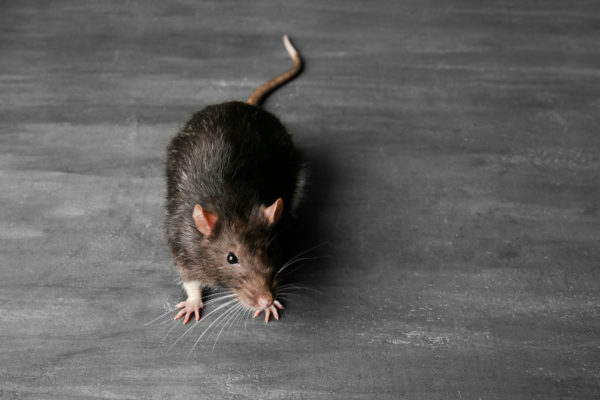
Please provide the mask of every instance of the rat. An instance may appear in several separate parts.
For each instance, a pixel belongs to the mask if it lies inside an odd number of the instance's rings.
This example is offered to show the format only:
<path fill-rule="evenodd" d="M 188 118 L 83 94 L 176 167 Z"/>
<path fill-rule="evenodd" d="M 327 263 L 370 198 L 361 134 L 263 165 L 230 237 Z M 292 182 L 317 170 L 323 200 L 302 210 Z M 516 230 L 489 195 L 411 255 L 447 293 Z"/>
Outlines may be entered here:
<path fill-rule="evenodd" d="M 265 312 L 265 322 L 269 322 L 271 315 L 279 320 L 278 310 L 283 310 L 283 306 L 277 299 L 278 280 L 277 276 L 280 252 L 277 235 L 289 221 L 299 198 L 303 179 L 301 156 L 290 135 L 277 117 L 259 106 L 268 94 L 297 75 L 303 66 L 300 56 L 287 35 L 283 39 L 285 47 L 294 64 L 292 68 L 267 82 L 254 91 L 247 102 L 234 101 L 208 106 L 194 115 L 168 144 L 166 169 L 167 187 L 167 205 L 166 228 L 170 250 L 188 298 L 175 306 L 179 311 L 174 319 L 185 317 L 182 324 L 187 324 L 193 314 L 199 322 L 203 306 L 202 291 L 203 287 L 218 287 L 227 289 L 247 308 L 254 311 L 254 318 Z"/>

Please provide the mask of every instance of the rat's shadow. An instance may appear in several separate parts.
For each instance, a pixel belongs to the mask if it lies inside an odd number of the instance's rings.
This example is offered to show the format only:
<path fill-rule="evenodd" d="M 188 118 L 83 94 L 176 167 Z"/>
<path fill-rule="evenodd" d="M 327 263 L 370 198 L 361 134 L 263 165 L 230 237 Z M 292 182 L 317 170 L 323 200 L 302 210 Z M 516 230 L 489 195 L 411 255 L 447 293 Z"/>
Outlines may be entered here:
<path fill-rule="evenodd" d="M 283 261 L 296 260 L 283 271 L 281 279 L 282 298 L 286 299 L 285 292 L 286 284 L 298 289 L 293 295 L 299 295 L 306 298 L 325 297 L 320 295 L 318 289 L 327 284 L 327 275 L 323 266 L 329 262 L 331 254 L 331 232 L 325 225 L 323 215 L 329 202 L 331 183 L 335 173 L 326 150 L 313 148 L 309 151 L 302 149 L 302 154 L 306 169 L 306 181 L 300 203 L 291 222 L 282 234 Z M 288 301 L 297 302 L 297 297 L 288 297 Z"/>

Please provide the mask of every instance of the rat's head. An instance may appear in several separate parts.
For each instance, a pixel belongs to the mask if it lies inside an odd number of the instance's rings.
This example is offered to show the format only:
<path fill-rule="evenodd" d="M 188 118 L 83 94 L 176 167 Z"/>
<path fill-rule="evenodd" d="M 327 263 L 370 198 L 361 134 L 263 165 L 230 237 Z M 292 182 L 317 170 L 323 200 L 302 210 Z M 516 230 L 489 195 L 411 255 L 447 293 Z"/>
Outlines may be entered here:
<path fill-rule="evenodd" d="M 249 215 L 227 218 L 221 218 L 217 215 L 207 211 L 199 205 L 194 206 L 193 219 L 196 227 L 203 235 L 203 257 L 207 275 L 217 284 L 224 287 L 234 293 L 242 304 L 251 310 L 261 310 L 272 306 L 275 299 L 277 288 L 276 274 L 278 259 L 278 250 L 274 248 L 272 231 L 274 227 L 281 217 L 283 212 L 283 202 L 280 197 L 272 205 L 255 207 Z"/>

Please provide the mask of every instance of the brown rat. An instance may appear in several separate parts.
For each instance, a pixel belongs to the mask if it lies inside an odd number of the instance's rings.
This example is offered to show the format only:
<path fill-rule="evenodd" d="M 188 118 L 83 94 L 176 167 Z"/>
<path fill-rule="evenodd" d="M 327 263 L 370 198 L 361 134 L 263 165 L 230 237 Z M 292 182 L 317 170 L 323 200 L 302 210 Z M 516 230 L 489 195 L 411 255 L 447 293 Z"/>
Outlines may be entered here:
<path fill-rule="evenodd" d="M 284 43 L 294 63 L 294 67 L 259 87 L 246 103 L 234 101 L 206 107 L 191 118 L 169 144 L 166 170 L 167 184 L 167 218 L 166 222 L 169 246 L 188 298 L 175 306 L 181 310 L 174 319 L 184 317 L 184 324 L 188 322 L 193 313 L 199 321 L 203 287 L 222 287 L 232 292 L 243 305 L 255 311 L 255 317 L 264 311 L 266 323 L 273 316 L 278 319 L 278 313 L 283 307 L 277 299 L 279 253 L 276 235 L 289 218 L 299 195 L 301 183 L 301 158 L 288 132 L 275 116 L 259 107 L 260 103 L 269 92 L 293 78 L 302 69 L 302 62 L 288 37 L 284 35 Z"/>

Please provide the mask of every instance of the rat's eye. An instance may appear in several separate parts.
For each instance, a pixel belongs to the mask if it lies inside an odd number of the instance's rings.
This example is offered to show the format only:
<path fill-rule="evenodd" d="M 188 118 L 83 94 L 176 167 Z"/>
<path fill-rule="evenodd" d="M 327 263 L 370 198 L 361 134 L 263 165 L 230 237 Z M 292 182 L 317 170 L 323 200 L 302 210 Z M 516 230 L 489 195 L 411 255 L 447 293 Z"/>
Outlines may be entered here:
<path fill-rule="evenodd" d="M 230 264 L 237 264 L 239 261 L 236 255 L 232 252 L 230 252 L 227 256 L 227 262 Z"/>

